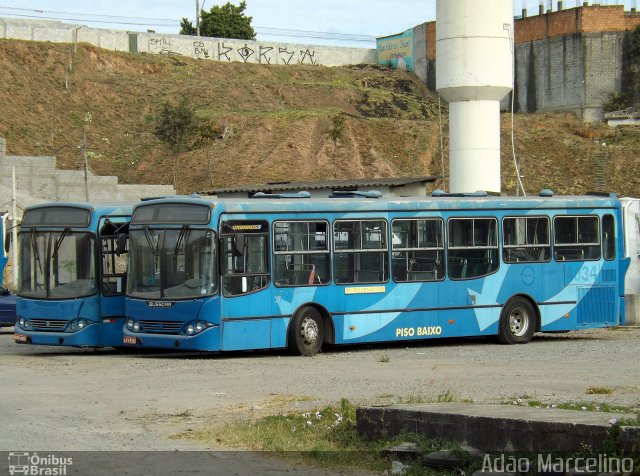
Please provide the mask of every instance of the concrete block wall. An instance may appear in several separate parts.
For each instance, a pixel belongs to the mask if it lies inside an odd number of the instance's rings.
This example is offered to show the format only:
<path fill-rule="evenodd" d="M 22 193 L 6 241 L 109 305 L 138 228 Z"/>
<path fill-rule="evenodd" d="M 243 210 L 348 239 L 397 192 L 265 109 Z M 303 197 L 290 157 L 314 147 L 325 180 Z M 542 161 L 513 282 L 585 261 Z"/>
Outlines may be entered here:
<path fill-rule="evenodd" d="M 6 143 L 1 138 L 0 143 L 0 204 L 5 204 L 11 202 L 12 176 L 12 167 L 16 165 L 16 185 L 18 193 L 18 206 L 23 209 L 32 204 L 50 201 L 62 201 L 85 202 L 85 189 L 84 172 L 80 170 L 57 170 L 56 165 L 56 158 L 49 157 L 6 156 L 1 145 Z M 118 178 L 114 176 L 97 176 L 90 173 L 88 177 L 89 197 L 90 202 L 134 202 L 146 197 L 176 195 L 173 186 L 163 185 L 129 184 L 123 185 L 118 183 Z"/>
<path fill-rule="evenodd" d="M 610 99 L 612 94 L 621 90 L 623 70 L 623 46 L 627 33 L 623 32 L 613 33 L 593 33 L 584 35 L 584 61 L 586 74 L 584 79 L 585 83 L 585 98 L 583 108 L 583 120 L 587 122 L 601 122 L 604 118 L 603 103 Z"/>
<path fill-rule="evenodd" d="M 579 35 L 565 37 L 549 38 L 524 44 L 517 45 L 515 52 L 515 80 L 516 110 L 524 112 L 559 110 L 570 110 L 581 116 L 584 98 L 584 87 L 583 83 L 584 73 L 583 38 Z"/>
<path fill-rule="evenodd" d="M 267 64 L 307 64 L 331 66 L 358 64 L 373 64 L 376 60 L 376 49 L 353 48 L 272 42 L 238 40 L 152 33 L 129 32 L 120 30 L 97 29 L 81 25 L 67 24 L 55 21 L 0 18 L 0 38 L 68 43 L 85 42 L 106 49 L 120 51 L 130 51 L 130 36 L 134 37 L 138 52 L 157 54 L 179 54 L 190 57 L 222 61 L 232 61 Z"/>

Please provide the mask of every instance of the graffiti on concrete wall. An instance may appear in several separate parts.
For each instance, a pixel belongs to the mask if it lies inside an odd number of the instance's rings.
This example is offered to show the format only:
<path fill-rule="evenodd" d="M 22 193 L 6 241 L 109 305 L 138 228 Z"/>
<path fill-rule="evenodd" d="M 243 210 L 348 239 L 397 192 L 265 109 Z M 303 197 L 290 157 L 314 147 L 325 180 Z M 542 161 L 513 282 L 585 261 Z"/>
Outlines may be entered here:
<path fill-rule="evenodd" d="M 205 42 L 201 41 L 195 41 L 193 42 L 194 52 L 194 56 L 197 58 L 207 58 L 207 60 L 210 56 L 209 52 L 206 48 Z"/>
<path fill-rule="evenodd" d="M 149 49 L 151 53 L 160 54 L 169 54 L 171 51 L 171 47 L 170 42 L 167 38 L 161 37 L 153 37 L 149 39 Z"/>
<path fill-rule="evenodd" d="M 183 40 L 179 40 L 173 44 L 166 37 L 149 37 L 149 53 L 157 54 L 186 53 L 196 58 L 210 59 L 227 62 L 238 61 L 246 63 L 275 64 L 304 64 L 315 65 L 319 64 L 318 56 L 316 50 L 311 47 L 303 49 L 294 49 L 292 45 L 274 46 L 244 43 L 239 45 L 227 40 L 214 41 L 202 40 L 191 41 L 189 45 L 189 51 L 183 51 L 187 44 L 182 44 Z"/>

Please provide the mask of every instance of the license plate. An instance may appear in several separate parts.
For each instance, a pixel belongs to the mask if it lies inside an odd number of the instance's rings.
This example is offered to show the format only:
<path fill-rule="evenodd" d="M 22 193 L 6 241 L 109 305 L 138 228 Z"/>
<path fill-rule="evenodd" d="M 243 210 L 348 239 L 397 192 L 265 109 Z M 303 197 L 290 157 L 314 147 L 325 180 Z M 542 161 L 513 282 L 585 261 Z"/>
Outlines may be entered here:
<path fill-rule="evenodd" d="M 137 344 L 137 339 L 136 337 L 128 336 L 124 336 L 123 339 L 123 343 L 126 344 L 133 344 L 133 345 Z"/>
<path fill-rule="evenodd" d="M 26 335 L 16 334 L 14 334 L 14 341 L 20 343 L 26 343 L 28 338 Z"/>

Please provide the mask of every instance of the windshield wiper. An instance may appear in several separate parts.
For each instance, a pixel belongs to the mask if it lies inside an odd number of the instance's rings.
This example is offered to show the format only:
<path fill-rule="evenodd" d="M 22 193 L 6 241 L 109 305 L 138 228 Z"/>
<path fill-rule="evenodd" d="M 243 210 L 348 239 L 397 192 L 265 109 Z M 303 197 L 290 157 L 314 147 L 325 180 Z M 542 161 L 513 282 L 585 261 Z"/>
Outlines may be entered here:
<path fill-rule="evenodd" d="M 174 260 L 177 259 L 178 252 L 182 243 L 183 243 L 187 234 L 188 234 L 189 226 L 185 224 L 181 227 L 176 243 L 174 250 Z"/>
<path fill-rule="evenodd" d="M 54 249 L 52 256 L 52 258 L 53 258 L 57 257 L 59 249 L 64 239 L 70 232 L 71 231 L 69 227 L 68 227 L 63 230 L 63 231 L 60 236 L 57 240 Z"/>
<path fill-rule="evenodd" d="M 154 257 L 158 256 L 158 242 L 154 247 L 153 241 L 153 237 L 150 230 L 148 226 L 144 226 L 144 229 L 145 237 L 152 252 Z"/>
<path fill-rule="evenodd" d="M 42 267 L 42 263 L 40 259 L 37 243 L 35 229 L 31 229 L 31 244 L 34 256 L 35 259 L 38 264 L 38 267 L 41 273 L 44 273 Z"/>

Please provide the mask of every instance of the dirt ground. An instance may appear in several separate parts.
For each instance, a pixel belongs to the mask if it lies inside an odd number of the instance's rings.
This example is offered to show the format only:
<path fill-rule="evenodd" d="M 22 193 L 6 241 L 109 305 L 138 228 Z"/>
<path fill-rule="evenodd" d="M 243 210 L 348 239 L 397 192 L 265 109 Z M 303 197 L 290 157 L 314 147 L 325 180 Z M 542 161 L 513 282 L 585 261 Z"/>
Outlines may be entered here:
<path fill-rule="evenodd" d="M 0 330 L 0 451 L 31 450 L 83 451 L 122 450 L 212 450 L 183 439 L 171 439 L 178 433 L 257 415 L 304 410 L 346 398 L 357 404 L 383 404 L 404 401 L 428 401 L 448 392 L 455 400 L 497 404 L 533 400 L 551 403 L 594 401 L 613 405 L 638 406 L 640 402 L 640 328 L 626 328 L 536 336 L 529 345 L 503 346 L 484 339 L 444 340 L 398 345 L 335 348 L 311 358 L 293 357 L 283 352 L 232 353 L 223 355 L 163 353 L 124 355 L 114 350 L 91 350 L 14 345 L 11 330 Z M 587 394 L 589 386 L 611 389 L 612 394 Z"/>
<path fill-rule="evenodd" d="M 179 193 L 206 191 L 212 188 L 271 182 L 432 175 L 448 174 L 448 112 L 446 104 L 439 107 L 437 96 L 410 73 L 367 65 L 344 67 L 261 65 L 197 60 L 179 56 L 145 55 L 114 52 L 82 44 L 72 55 L 70 45 L 0 40 L 0 83 L 8 86 L 0 89 L 0 135 L 6 138 L 9 155 L 56 155 L 59 167 L 77 169 L 83 165 L 77 145 L 81 143 L 83 127 L 87 131 L 89 167 L 94 174 L 117 175 L 122 183 L 173 183 L 174 164 Z M 561 195 L 603 190 L 625 196 L 637 196 L 640 189 L 640 128 L 634 127 L 611 129 L 605 125 L 584 125 L 576 116 L 566 113 L 515 114 L 513 142 L 527 195 L 548 187 Z M 199 122 L 184 149 L 176 155 L 153 134 L 162 103 L 176 104 L 186 97 Z M 502 114 L 502 192 L 515 194 L 515 169 L 512 153 L 511 116 Z M 437 182 L 433 188 L 447 189 L 446 182 Z M 70 61 L 73 72 L 64 80 Z M 336 130 L 336 117 L 344 121 Z"/>

